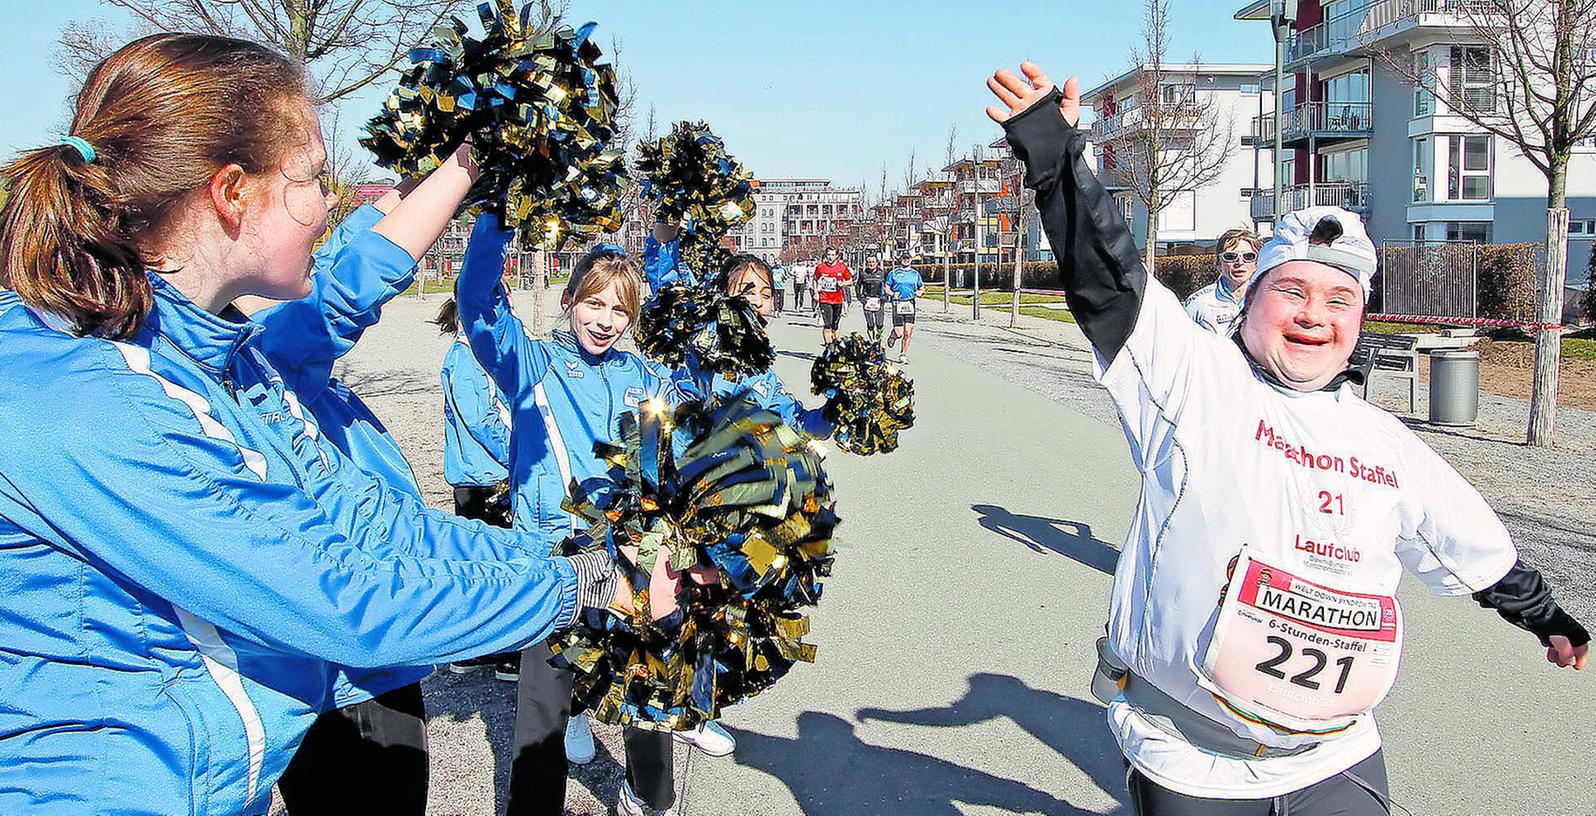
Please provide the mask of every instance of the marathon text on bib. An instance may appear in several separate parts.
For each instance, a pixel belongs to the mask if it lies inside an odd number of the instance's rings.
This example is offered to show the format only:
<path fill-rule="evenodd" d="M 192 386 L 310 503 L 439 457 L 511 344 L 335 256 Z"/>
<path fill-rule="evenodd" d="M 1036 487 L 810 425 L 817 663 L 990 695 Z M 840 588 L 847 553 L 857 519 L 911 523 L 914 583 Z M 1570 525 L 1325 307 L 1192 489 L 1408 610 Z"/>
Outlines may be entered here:
<path fill-rule="evenodd" d="M 881 302 L 880 298 L 872 297 L 865 300 L 864 309 L 867 311 L 880 311 L 881 307 Z"/>
<path fill-rule="evenodd" d="M 821 276 L 817 278 L 816 285 L 818 290 L 826 293 L 837 291 L 841 288 L 837 278 L 830 276 Z"/>
<path fill-rule="evenodd" d="M 915 310 L 915 300 L 900 300 L 896 302 L 895 308 L 896 314 L 914 314 Z"/>
<path fill-rule="evenodd" d="M 1215 695 L 1223 708 L 1243 721 L 1262 724 L 1285 733 L 1331 735 L 1346 728 L 1381 701 L 1395 682 L 1400 655 L 1402 620 L 1400 606 L 1394 597 L 1347 592 L 1306 581 L 1284 570 L 1253 559 L 1245 549 L 1238 558 L 1222 601 L 1212 638 L 1204 657 L 1199 684 Z"/>

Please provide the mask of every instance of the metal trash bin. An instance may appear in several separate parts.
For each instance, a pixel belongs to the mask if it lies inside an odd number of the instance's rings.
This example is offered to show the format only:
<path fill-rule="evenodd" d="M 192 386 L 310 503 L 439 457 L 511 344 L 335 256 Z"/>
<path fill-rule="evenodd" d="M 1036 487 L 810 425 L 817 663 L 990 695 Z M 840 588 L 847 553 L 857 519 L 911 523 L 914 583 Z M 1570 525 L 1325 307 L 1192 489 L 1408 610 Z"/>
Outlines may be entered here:
<path fill-rule="evenodd" d="M 1474 426 L 1477 419 L 1480 388 L 1480 368 L 1479 351 L 1472 349 L 1434 350 L 1430 355 L 1429 398 L 1429 420 L 1432 424 L 1448 426 Z"/>

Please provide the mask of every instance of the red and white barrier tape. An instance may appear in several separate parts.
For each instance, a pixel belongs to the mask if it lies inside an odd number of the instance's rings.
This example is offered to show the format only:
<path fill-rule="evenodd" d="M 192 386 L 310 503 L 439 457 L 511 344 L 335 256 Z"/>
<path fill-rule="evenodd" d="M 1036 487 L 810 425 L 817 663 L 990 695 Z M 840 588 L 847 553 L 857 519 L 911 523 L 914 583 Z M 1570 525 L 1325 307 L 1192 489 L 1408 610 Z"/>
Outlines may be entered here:
<path fill-rule="evenodd" d="M 1494 328 L 1519 328 L 1529 331 L 1554 331 L 1566 328 L 1561 324 L 1543 324 L 1502 319 L 1459 317 L 1448 317 L 1406 314 L 1369 314 L 1366 319 L 1383 322 L 1493 327 Z"/>

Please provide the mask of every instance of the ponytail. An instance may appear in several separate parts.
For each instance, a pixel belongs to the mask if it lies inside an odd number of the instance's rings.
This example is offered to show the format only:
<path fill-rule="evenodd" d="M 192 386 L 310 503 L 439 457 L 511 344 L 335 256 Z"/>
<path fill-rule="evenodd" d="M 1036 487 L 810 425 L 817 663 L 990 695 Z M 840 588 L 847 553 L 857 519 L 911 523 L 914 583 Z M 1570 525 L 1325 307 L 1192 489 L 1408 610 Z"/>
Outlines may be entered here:
<path fill-rule="evenodd" d="M 43 310 L 70 317 L 79 333 L 121 338 L 135 333 L 151 306 L 151 288 L 136 247 L 123 235 L 120 203 L 102 165 L 87 164 L 73 147 L 65 145 L 28 151 L 2 171 L 9 197 L 0 215 L 0 245 L 3 249 L 0 285 L 15 290 L 23 300 Z"/>
<path fill-rule="evenodd" d="M 265 47 L 245 41 L 208 35 L 158 34 L 129 43 L 95 67 L 77 97 L 69 138 L 59 145 L 27 151 L 0 171 L 8 197 L 0 213 L 0 284 L 31 305 L 68 319 L 79 334 L 123 339 L 138 333 L 154 301 L 146 268 L 159 263 L 153 244 L 170 225 L 177 205 L 191 193 L 204 187 L 219 168 L 235 163 L 252 175 L 280 166 L 294 129 L 283 124 L 293 107 L 306 101 L 303 68 Z"/>

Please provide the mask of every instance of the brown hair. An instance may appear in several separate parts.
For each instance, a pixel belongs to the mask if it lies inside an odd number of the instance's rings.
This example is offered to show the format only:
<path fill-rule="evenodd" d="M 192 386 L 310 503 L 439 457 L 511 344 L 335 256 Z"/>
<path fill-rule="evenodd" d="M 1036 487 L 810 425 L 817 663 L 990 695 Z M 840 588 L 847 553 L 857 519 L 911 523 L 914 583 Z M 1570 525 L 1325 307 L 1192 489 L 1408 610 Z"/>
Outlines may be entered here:
<path fill-rule="evenodd" d="M 436 316 L 431 322 L 438 327 L 442 333 L 452 335 L 458 333 L 459 329 L 458 309 L 456 300 L 452 297 L 444 302 Z"/>
<path fill-rule="evenodd" d="M 622 308 L 634 325 L 639 318 L 642 298 L 643 279 L 635 263 L 623 253 L 609 249 L 600 248 L 589 252 L 578 261 L 563 293 L 572 305 L 606 289 L 613 283 L 618 287 L 618 293 Z"/>
<path fill-rule="evenodd" d="M 1215 246 L 1215 257 L 1217 261 L 1219 255 L 1226 251 L 1227 247 L 1238 240 L 1248 242 L 1256 253 L 1261 247 L 1263 242 L 1261 238 L 1251 231 L 1246 229 L 1237 228 L 1228 230 L 1221 235 Z"/>
<path fill-rule="evenodd" d="M 763 279 L 767 287 L 774 288 L 773 277 L 770 267 L 761 259 L 754 255 L 745 253 L 732 256 L 722 264 L 719 274 L 718 281 L 722 290 L 735 295 L 741 292 L 730 292 L 731 286 L 738 278 L 751 270 L 755 274 Z"/>
<path fill-rule="evenodd" d="M 159 261 L 151 250 L 181 199 L 205 186 L 218 168 L 237 163 L 249 175 L 277 168 L 296 130 L 283 124 L 294 103 L 307 99 L 303 68 L 265 47 L 238 39 L 194 34 L 160 34 L 139 39 L 118 50 L 94 68 L 77 97 L 69 133 L 90 143 L 96 158 L 90 163 L 72 146 L 61 145 L 28 150 L 0 172 L 10 195 L 0 214 L 0 283 L 33 306 L 68 317 L 80 333 L 124 339 L 138 332 L 153 302 L 145 269 Z"/>

